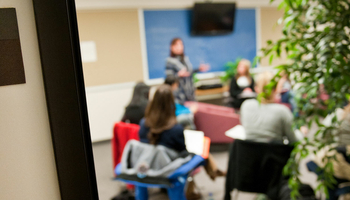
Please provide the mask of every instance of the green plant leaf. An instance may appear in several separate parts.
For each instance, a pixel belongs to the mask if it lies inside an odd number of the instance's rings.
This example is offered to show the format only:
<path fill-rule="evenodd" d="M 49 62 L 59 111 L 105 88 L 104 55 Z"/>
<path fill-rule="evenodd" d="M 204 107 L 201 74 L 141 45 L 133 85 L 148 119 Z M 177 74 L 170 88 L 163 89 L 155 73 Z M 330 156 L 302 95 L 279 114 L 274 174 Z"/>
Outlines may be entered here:
<path fill-rule="evenodd" d="M 269 60 L 269 65 L 271 65 L 273 61 L 274 56 L 275 55 L 271 54 Z"/>
<path fill-rule="evenodd" d="M 325 147 L 334 143 L 334 131 L 338 126 L 340 122 L 335 118 L 331 120 L 331 124 L 326 126 L 322 123 L 320 119 L 326 117 L 327 114 L 335 112 L 335 109 L 343 106 L 350 98 L 350 62 L 349 34 L 350 21 L 348 20 L 350 16 L 350 3 L 346 0 L 329 1 L 303 0 L 282 0 L 278 9 L 284 10 L 284 15 L 279 21 L 282 27 L 282 38 L 273 43 L 271 40 L 267 42 L 267 47 L 261 51 L 269 60 L 270 66 L 275 56 L 279 57 L 284 51 L 288 57 L 284 64 L 277 67 L 278 71 L 284 69 L 292 76 L 291 81 L 298 87 L 294 87 L 295 99 L 297 107 L 295 112 L 299 115 L 295 119 L 296 126 L 316 124 L 317 128 L 315 136 L 298 144 L 291 154 L 291 158 L 284 169 L 284 173 L 288 173 L 293 181 L 289 183 L 293 185 L 291 194 L 294 198 L 297 194 L 295 184 L 298 184 L 297 174 L 299 174 L 299 166 L 300 160 L 310 153 L 318 153 L 315 150 L 308 152 L 306 147 L 311 147 L 314 149 L 320 149 Z M 325 169 L 325 173 L 323 177 L 318 177 L 319 180 L 323 180 L 317 189 L 321 190 L 328 195 L 327 187 L 333 183 L 333 170 L 331 165 L 327 165 Z M 266 95 L 268 95 L 272 85 L 268 85 Z M 328 99 L 322 98 L 325 94 L 329 95 Z M 258 97 L 263 98 L 263 94 Z"/>

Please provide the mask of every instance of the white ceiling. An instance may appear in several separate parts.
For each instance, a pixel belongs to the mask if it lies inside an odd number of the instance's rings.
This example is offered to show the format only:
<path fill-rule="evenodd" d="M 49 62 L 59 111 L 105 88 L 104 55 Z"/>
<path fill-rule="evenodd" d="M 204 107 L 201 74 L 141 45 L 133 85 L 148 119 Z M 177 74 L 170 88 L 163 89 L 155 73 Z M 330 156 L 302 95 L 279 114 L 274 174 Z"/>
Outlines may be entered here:
<path fill-rule="evenodd" d="M 257 7 L 274 6 L 278 5 L 279 0 L 272 4 L 269 4 L 270 0 L 235 0 L 237 1 L 231 0 L 215 0 L 211 1 L 197 0 L 76 0 L 76 4 L 77 10 L 84 10 L 105 9 L 128 8 L 165 8 L 163 9 L 170 8 L 185 8 L 192 7 L 195 2 L 236 2 L 238 6 L 242 8 L 247 7 Z"/>

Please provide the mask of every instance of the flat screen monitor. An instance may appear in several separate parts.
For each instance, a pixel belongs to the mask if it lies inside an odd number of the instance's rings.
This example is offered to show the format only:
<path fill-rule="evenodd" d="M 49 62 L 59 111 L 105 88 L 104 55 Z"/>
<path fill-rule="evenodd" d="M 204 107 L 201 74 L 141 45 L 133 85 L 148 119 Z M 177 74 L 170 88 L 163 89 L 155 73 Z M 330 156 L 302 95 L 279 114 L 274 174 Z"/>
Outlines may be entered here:
<path fill-rule="evenodd" d="M 195 3 L 193 10 L 192 22 L 191 29 L 191 35 L 213 35 L 228 34 L 233 32 L 234 27 L 234 23 L 236 4 L 234 3 Z"/>

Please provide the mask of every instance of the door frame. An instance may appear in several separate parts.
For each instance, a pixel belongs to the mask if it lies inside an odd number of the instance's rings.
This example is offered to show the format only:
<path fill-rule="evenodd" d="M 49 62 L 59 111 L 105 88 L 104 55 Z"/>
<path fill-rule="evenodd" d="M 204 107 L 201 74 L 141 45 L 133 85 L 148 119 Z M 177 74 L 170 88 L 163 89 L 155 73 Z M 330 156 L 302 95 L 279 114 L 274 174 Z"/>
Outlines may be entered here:
<path fill-rule="evenodd" d="M 98 194 L 91 141 L 86 99 L 80 48 L 75 4 L 75 0 L 33 0 L 34 11 L 40 54 L 49 119 L 57 171 L 61 198 L 63 200 L 81 199 L 88 200 L 94 200 L 98 199 Z"/>

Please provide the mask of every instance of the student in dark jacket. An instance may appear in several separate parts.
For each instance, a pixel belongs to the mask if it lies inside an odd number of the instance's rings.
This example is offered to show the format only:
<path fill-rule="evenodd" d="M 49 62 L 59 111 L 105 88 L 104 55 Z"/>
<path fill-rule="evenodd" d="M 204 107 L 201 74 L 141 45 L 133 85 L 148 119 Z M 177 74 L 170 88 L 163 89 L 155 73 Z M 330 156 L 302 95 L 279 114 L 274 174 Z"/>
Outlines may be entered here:
<path fill-rule="evenodd" d="M 125 108 L 125 112 L 121 121 L 124 122 L 136 124 L 139 124 L 142 118 L 144 117 L 146 108 L 149 100 L 149 93 L 150 87 L 143 83 L 144 82 L 138 82 L 134 88 L 133 95 L 131 100 L 127 107 Z"/>
<path fill-rule="evenodd" d="M 239 109 L 244 100 L 248 98 L 254 97 L 255 92 L 254 89 L 254 80 L 251 76 L 249 70 L 251 65 L 249 60 L 243 59 L 238 63 L 236 76 L 232 78 L 230 88 L 230 95 L 232 98 L 232 106 L 237 109 Z"/>
<path fill-rule="evenodd" d="M 180 152 L 186 150 L 186 149 L 183 131 L 184 131 L 183 127 L 177 123 L 175 112 L 175 105 L 171 87 L 167 85 L 161 85 L 156 91 L 152 100 L 146 109 L 145 118 L 141 120 L 139 133 L 140 141 L 146 143 L 162 145 Z"/>
<path fill-rule="evenodd" d="M 141 142 L 148 143 L 156 145 L 162 145 L 175 150 L 179 152 L 183 152 L 187 151 L 186 148 L 184 135 L 183 131 L 184 131 L 183 127 L 177 123 L 175 112 L 175 104 L 172 90 L 169 85 L 161 85 L 156 91 L 152 100 L 147 107 L 145 114 L 145 118 L 141 120 L 140 124 L 139 137 Z M 227 174 L 218 169 L 211 155 L 210 154 L 205 167 L 206 171 L 210 177 L 213 181 L 217 176 L 224 176 Z M 187 190 L 186 195 L 189 200 L 195 199 L 199 199 L 200 195 L 194 192 L 194 182 L 190 180 Z"/>

